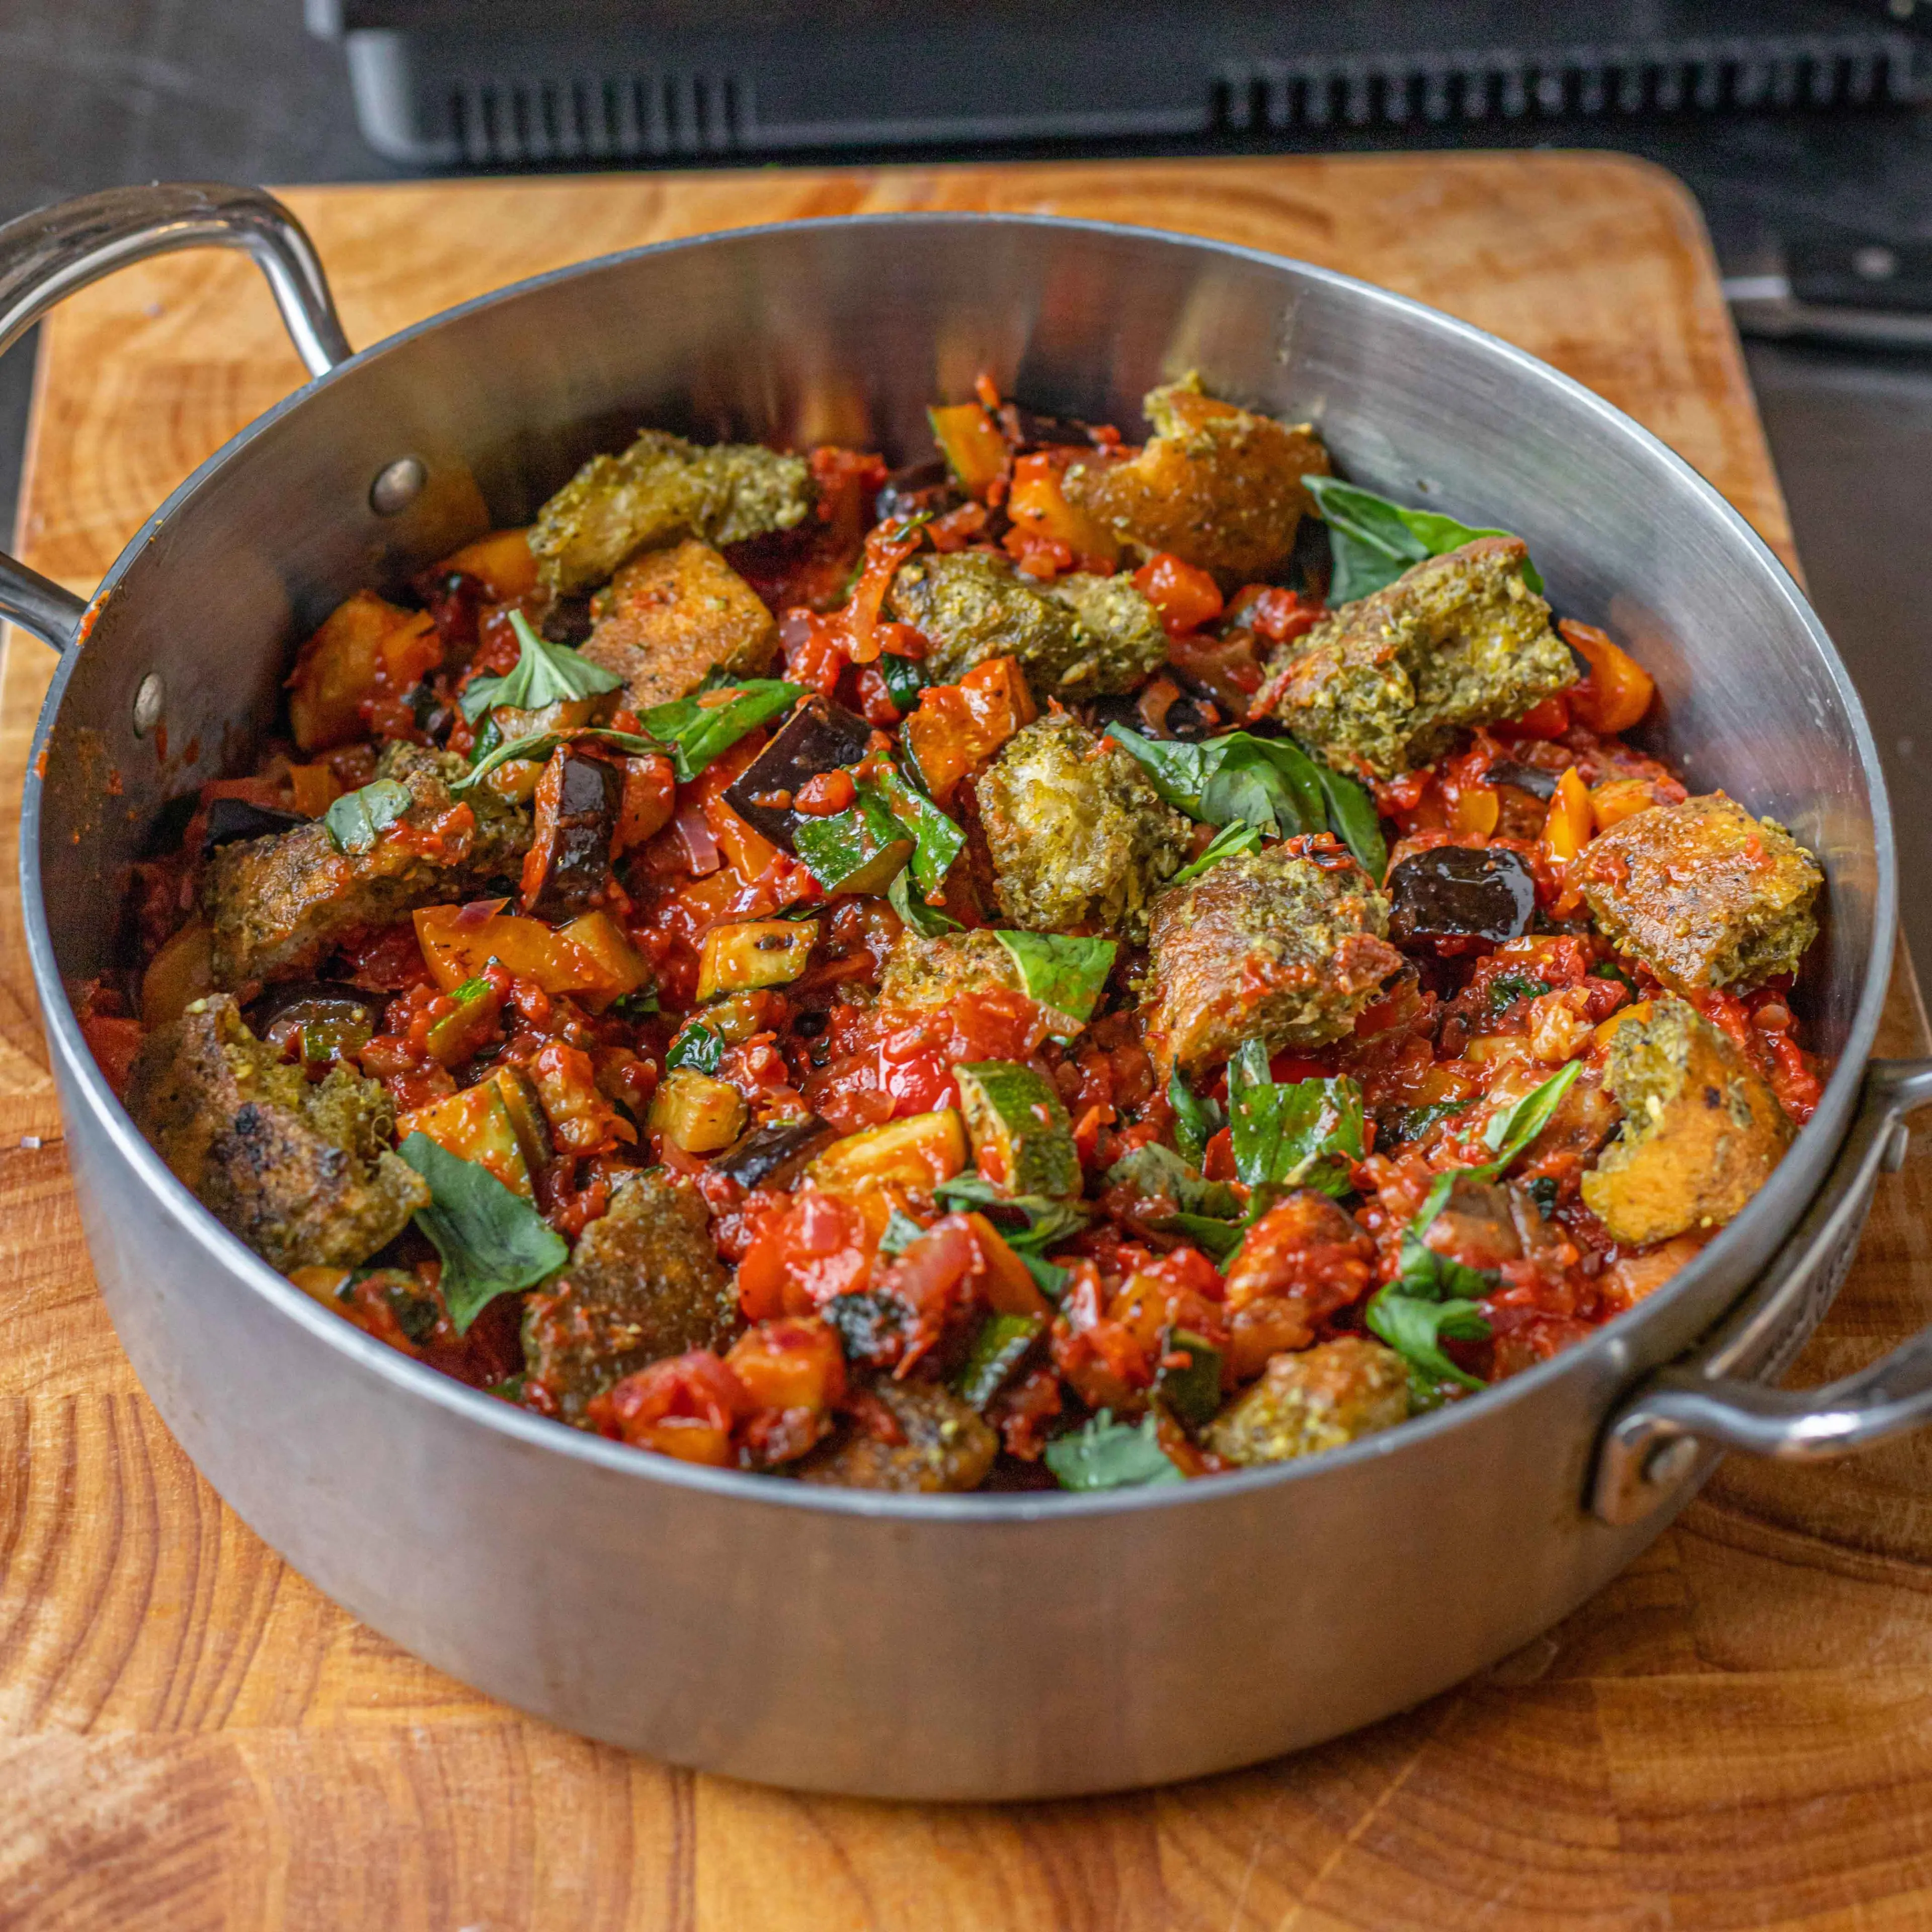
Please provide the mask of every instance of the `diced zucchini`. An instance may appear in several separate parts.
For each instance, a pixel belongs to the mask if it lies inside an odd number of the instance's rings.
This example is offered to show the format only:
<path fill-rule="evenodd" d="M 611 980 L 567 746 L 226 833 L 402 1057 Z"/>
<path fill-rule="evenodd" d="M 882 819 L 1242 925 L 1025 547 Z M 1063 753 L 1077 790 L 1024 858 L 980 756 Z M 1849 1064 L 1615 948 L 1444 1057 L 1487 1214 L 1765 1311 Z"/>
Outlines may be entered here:
<path fill-rule="evenodd" d="M 986 1062 L 958 1066 L 954 1070 L 976 1160 L 984 1177 L 1013 1192 L 1070 1199 L 1078 1197 L 1084 1185 L 1081 1165 L 1065 1108 L 1055 1088 L 1034 1069 L 1016 1063 Z"/>
<path fill-rule="evenodd" d="M 788 983 L 802 974 L 820 930 L 816 920 L 748 921 L 713 927 L 706 934 L 701 946 L 698 998 L 705 1002 L 719 994 Z"/>
<path fill-rule="evenodd" d="M 976 1332 L 966 1361 L 953 1380 L 954 1392 L 974 1408 L 982 1411 L 1016 1371 L 1047 1324 L 1046 1316 L 997 1314 L 988 1316 Z"/>
<path fill-rule="evenodd" d="M 1220 1407 L 1222 1352 L 1191 1330 L 1176 1327 L 1166 1336 L 1164 1355 L 1184 1355 L 1185 1366 L 1162 1366 L 1156 1376 L 1156 1394 L 1167 1408 L 1180 1421 L 1198 1427 L 1210 1423 Z"/>
<path fill-rule="evenodd" d="M 894 1120 L 841 1138 L 818 1156 L 808 1170 L 807 1178 L 824 1191 L 835 1192 L 872 1192 L 889 1184 L 927 1190 L 960 1173 L 966 1164 L 968 1143 L 958 1111 L 950 1108 Z"/>
<path fill-rule="evenodd" d="M 530 1169 L 500 1086 L 494 1078 L 405 1114 L 396 1122 L 398 1142 L 418 1131 L 452 1154 L 482 1166 L 505 1186 L 526 1199 L 535 1199 Z"/>
<path fill-rule="evenodd" d="M 929 408 L 927 412 L 934 440 L 955 481 L 969 494 L 982 499 L 1004 466 L 1008 456 L 1007 446 L 985 408 L 976 402 Z"/>
<path fill-rule="evenodd" d="M 548 1166 L 554 1155 L 549 1123 L 533 1082 L 519 1067 L 502 1065 L 490 1076 L 500 1090 L 507 1112 L 529 1169 L 534 1176 Z"/>
<path fill-rule="evenodd" d="M 432 1023 L 424 1042 L 432 1058 L 444 1066 L 454 1066 L 477 1054 L 494 1033 L 502 1004 L 501 997 L 488 980 L 478 977 L 464 982 L 453 995 L 458 1004 L 455 1011 Z"/>
<path fill-rule="evenodd" d="M 792 835 L 796 854 L 829 894 L 881 895 L 914 854 L 914 842 L 882 799 L 868 788 L 862 790 L 856 802 L 844 812 L 824 818 L 799 818 Z"/>
<path fill-rule="evenodd" d="M 737 1140 L 746 1123 L 749 1111 L 739 1092 L 728 1083 L 686 1066 L 666 1072 L 655 1092 L 646 1124 L 686 1154 L 701 1154 L 718 1152 Z"/>

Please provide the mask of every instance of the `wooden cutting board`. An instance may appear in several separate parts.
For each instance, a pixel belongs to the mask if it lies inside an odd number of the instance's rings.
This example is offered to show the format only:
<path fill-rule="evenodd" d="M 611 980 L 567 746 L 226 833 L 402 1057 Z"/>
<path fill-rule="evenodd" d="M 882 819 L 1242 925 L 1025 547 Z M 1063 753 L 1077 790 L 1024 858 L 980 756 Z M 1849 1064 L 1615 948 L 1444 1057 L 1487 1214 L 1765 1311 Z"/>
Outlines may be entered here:
<path fill-rule="evenodd" d="M 1027 1928 L 1028 1932 L 1338 1932 L 1347 1928 L 1854 1928 L 1932 1924 L 1932 1438 L 1811 1472 L 1732 1464 L 1649 1556 L 1562 1626 L 1481 1678 L 1366 1732 L 1258 1769 L 1141 1796 L 1034 1808 L 916 1808 L 791 1796 L 686 1773 L 581 1742 L 477 1696 L 356 1624 L 260 1545 L 196 1475 L 142 1396 L 98 1301 L 72 1204 L 10 878 L 0 900 L 0 1917 L 5 1928 L 630 1928 L 710 1932 Z M 993 207 L 1098 217 L 1223 237 L 1329 264 L 1414 294 L 1508 337 L 1594 387 L 1672 442 L 1790 556 L 1785 514 L 1696 210 L 1669 177 L 1619 158 L 1531 154 L 640 177 L 302 190 L 288 196 L 316 236 L 357 344 L 514 278 L 626 245 L 760 220 L 864 209 Z M 301 379 L 252 268 L 206 254 L 132 270 L 73 301 L 45 330 L 20 543 L 35 566 L 83 591 L 189 468 Z M 1857 1269 L 1797 1377 L 1840 1375 L 1932 1318 L 1931 1166 L 1918 1155 L 1886 1183 Z M 16 634 L 0 688 L 0 849 L 10 853 L 25 752 L 51 655 Z M 1881 1052 L 1924 1052 L 1924 1023 L 1902 966 Z"/>

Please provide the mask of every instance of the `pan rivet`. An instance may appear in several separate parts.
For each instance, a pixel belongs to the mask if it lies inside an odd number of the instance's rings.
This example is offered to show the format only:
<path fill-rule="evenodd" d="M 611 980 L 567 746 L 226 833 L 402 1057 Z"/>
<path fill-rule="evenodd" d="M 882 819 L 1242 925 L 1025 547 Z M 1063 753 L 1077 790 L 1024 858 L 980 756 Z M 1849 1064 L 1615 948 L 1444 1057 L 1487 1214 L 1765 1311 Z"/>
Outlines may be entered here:
<path fill-rule="evenodd" d="M 421 494 L 428 478 L 426 467 L 418 458 L 407 455 L 389 464 L 377 473 L 369 492 L 370 506 L 378 515 L 392 516 L 407 508 Z"/>
<path fill-rule="evenodd" d="M 165 688 L 159 675 L 151 673 L 142 678 L 134 697 L 132 718 L 136 735 L 144 737 L 160 722 L 165 706 Z"/>
<path fill-rule="evenodd" d="M 1696 1459 L 1699 1445 L 1694 1438 L 1685 1436 L 1659 1448 L 1650 1456 L 1643 1472 L 1646 1482 L 1658 1487 L 1673 1484 L 1689 1474 Z"/>

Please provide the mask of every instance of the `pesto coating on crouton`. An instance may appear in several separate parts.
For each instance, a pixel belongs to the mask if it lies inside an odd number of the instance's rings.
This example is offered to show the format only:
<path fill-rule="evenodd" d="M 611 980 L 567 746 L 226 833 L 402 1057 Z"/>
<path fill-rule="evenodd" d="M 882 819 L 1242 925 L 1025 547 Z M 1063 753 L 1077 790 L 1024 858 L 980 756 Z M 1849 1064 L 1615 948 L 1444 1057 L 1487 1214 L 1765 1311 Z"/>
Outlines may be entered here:
<path fill-rule="evenodd" d="M 1602 932 L 1618 950 L 1634 955 L 1666 985 L 1680 991 L 1720 988 L 1747 992 L 1777 974 L 1794 972 L 1818 932 L 1814 908 L 1824 876 L 1815 859 L 1775 820 L 1756 817 L 1720 792 L 1637 813 L 1618 822 L 1587 846 L 1576 866 L 1576 878 Z"/>
<path fill-rule="evenodd" d="M 890 1414 L 902 1439 L 892 1444 L 854 1426 L 813 1452 L 796 1466 L 798 1480 L 813 1484 L 908 1493 L 963 1492 L 976 1488 L 990 1472 L 1000 1444 L 994 1430 L 966 1402 L 940 1384 L 902 1382 L 885 1376 L 870 1391 Z"/>
<path fill-rule="evenodd" d="M 590 1402 L 627 1376 L 657 1360 L 697 1349 L 723 1347 L 740 1326 L 731 1280 L 717 1257 L 704 1202 L 694 1190 L 655 1171 L 628 1179 L 615 1192 L 608 1213 L 590 1223 L 578 1240 L 568 1268 L 552 1288 L 530 1298 L 524 1313 L 524 1341 L 528 1375 L 548 1393 L 562 1420 L 582 1426 Z"/>
<path fill-rule="evenodd" d="M 378 776 L 400 782 L 412 795 L 408 810 L 366 853 L 341 851 L 322 820 L 219 848 L 212 856 L 202 884 L 202 904 L 212 926 L 214 982 L 226 990 L 306 971 L 352 930 L 392 922 L 416 907 L 471 896 L 491 880 L 516 876 L 532 835 L 529 817 L 480 784 L 456 795 L 449 784 L 469 769 L 462 757 L 399 742 L 387 747 L 378 764 Z M 407 835 L 437 827 L 435 845 L 428 850 Z M 448 822 L 459 803 L 469 806 L 473 823 Z"/>
<path fill-rule="evenodd" d="M 1343 1037 L 1403 959 L 1387 939 L 1389 902 L 1332 838 L 1324 836 L 1222 860 L 1193 880 L 1160 895 L 1153 908 L 1144 1015 L 1148 1043 L 1159 1061 L 1192 1071 L 1227 1060 L 1248 1040 L 1261 1040 L 1270 1051 L 1318 1046 Z"/>
<path fill-rule="evenodd" d="M 1024 980 L 1016 962 L 992 930 L 978 929 L 924 938 L 908 928 L 901 933 L 881 974 L 878 994 L 881 1005 L 906 1009 L 944 1007 L 964 994 L 1000 991 L 1024 992 Z"/>
<path fill-rule="evenodd" d="M 1576 680 L 1576 662 L 1551 625 L 1550 605 L 1522 580 L 1526 547 L 1516 538 L 1483 538 L 1415 565 L 1382 590 L 1339 608 L 1304 638 L 1282 648 L 1267 668 L 1269 709 L 1292 733 L 1337 770 L 1391 778 L 1425 764 L 1448 748 L 1456 730 L 1517 717 Z"/>
<path fill-rule="evenodd" d="M 1606 1084 L 1624 1112 L 1624 1130 L 1581 1180 L 1583 1199 L 1616 1240 L 1636 1246 L 1663 1241 L 1692 1229 L 1720 1227 L 1738 1214 L 1767 1179 L 1793 1136 L 1791 1124 L 1770 1087 L 1727 1036 L 1678 998 L 1654 1001 L 1647 1016 L 1627 1018 L 1612 1036 Z"/>
<path fill-rule="evenodd" d="M 131 1070 L 126 1103 L 132 1117 L 172 1171 L 227 1227 L 278 1269 L 358 1264 L 393 1239 L 431 1197 L 425 1182 L 392 1151 L 395 1106 L 384 1087 L 338 1062 L 320 1083 L 249 1031 L 232 998 L 220 994 L 192 1004 L 180 1019 L 145 1039 Z"/>
<path fill-rule="evenodd" d="M 1208 1426 L 1202 1442 L 1209 1451 L 1239 1466 L 1292 1460 L 1339 1447 L 1404 1421 L 1409 1414 L 1409 1375 L 1402 1357 L 1378 1341 L 1346 1334 L 1302 1352 L 1279 1354 L 1271 1358 L 1261 1378 L 1228 1402 Z"/>
<path fill-rule="evenodd" d="M 1102 739 L 1070 716 L 1059 714 L 1036 721 L 1014 736 L 978 784 L 978 808 L 995 875 L 995 892 L 1004 919 L 1016 928 L 1041 932 L 1083 932 L 1144 939 L 1148 904 L 1156 890 L 1183 864 L 1192 836 L 1190 824 L 1160 800 L 1137 763 L 1117 742 Z"/>
<path fill-rule="evenodd" d="M 1136 688 L 1166 662 L 1168 640 L 1152 604 L 1129 579 L 1076 574 L 1043 585 L 1024 576 L 1001 556 L 973 551 L 918 556 L 902 566 L 892 580 L 890 604 L 894 616 L 920 630 L 933 648 L 925 668 L 929 682 L 951 683 L 982 661 L 1008 655 L 1019 659 L 1033 687 L 1066 698 L 1127 692 Z"/>
<path fill-rule="evenodd" d="M 620 455 L 600 454 L 591 459 L 540 511 L 528 538 L 543 586 L 555 595 L 579 594 L 608 580 L 621 565 L 639 552 L 693 538 L 720 547 L 797 525 L 810 509 L 814 497 L 806 460 L 752 445 L 698 446 L 666 432 L 647 428 Z"/>
<path fill-rule="evenodd" d="M 1143 410 L 1156 433 L 1136 455 L 1114 464 L 1076 462 L 1062 481 L 1067 498 L 1141 553 L 1166 552 L 1228 580 L 1264 575 L 1288 558 L 1301 517 L 1314 508 L 1301 478 L 1330 470 L 1327 452 L 1310 425 L 1289 426 L 1202 392 L 1198 376 L 1191 374 L 1180 382 L 1156 388 L 1143 398 Z"/>

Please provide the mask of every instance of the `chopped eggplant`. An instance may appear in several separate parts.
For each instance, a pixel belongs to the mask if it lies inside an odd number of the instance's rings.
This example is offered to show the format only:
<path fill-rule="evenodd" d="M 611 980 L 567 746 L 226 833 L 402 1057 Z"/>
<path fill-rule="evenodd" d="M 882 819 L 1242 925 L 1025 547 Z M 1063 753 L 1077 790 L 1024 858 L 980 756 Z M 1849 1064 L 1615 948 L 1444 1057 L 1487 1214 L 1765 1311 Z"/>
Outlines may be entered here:
<path fill-rule="evenodd" d="M 576 648 L 587 642 L 595 628 L 590 598 L 580 596 L 560 596 L 555 598 L 544 614 L 537 627 L 545 641 Z"/>
<path fill-rule="evenodd" d="M 1524 790 L 1546 802 L 1553 796 L 1562 774 L 1543 767 L 1514 760 L 1500 760 L 1492 764 L 1484 774 L 1484 782 L 1492 785 L 1510 785 Z"/>
<path fill-rule="evenodd" d="M 612 850 L 622 800 L 624 776 L 619 766 L 566 745 L 555 751 L 544 770 L 535 795 L 534 833 L 521 874 L 522 904 L 526 913 L 552 922 L 574 918 L 601 902 L 610 886 Z"/>
<path fill-rule="evenodd" d="M 752 1130 L 715 1161 L 712 1172 L 723 1174 L 748 1190 L 762 1186 L 786 1187 L 803 1162 L 826 1144 L 836 1131 L 814 1114 L 797 1118 L 769 1122 Z"/>
<path fill-rule="evenodd" d="M 1089 425 L 1077 419 L 1062 419 L 1040 413 L 1015 402 L 1002 403 L 998 412 L 999 422 L 1007 440 L 1019 449 L 1030 450 L 1060 447 L 1092 448 L 1094 442 Z"/>
<path fill-rule="evenodd" d="M 310 822 L 302 814 L 260 806 L 239 799 L 224 797 L 213 800 L 208 806 L 201 854 L 205 857 L 223 845 L 285 832 Z"/>
<path fill-rule="evenodd" d="M 724 796 L 731 808 L 765 837 L 788 852 L 795 852 L 794 835 L 802 815 L 791 809 L 790 801 L 813 777 L 856 764 L 866 755 L 874 732 L 863 718 L 820 696 L 806 698 Z"/>
<path fill-rule="evenodd" d="M 286 1056 L 321 1061 L 360 1048 L 380 1029 L 386 996 L 368 993 L 343 982 L 304 980 L 285 982 L 263 994 L 246 1010 L 246 1024 L 256 1036 Z"/>
<path fill-rule="evenodd" d="M 1414 854 L 1397 865 L 1390 877 L 1390 935 L 1401 943 L 1469 938 L 1498 943 L 1519 937 L 1528 929 L 1535 903 L 1534 880 L 1526 862 L 1510 850 L 1443 846 Z"/>
<path fill-rule="evenodd" d="M 942 514 L 960 506 L 967 500 L 953 484 L 944 460 L 935 458 L 924 463 L 908 466 L 890 474 L 875 499 L 873 514 L 877 521 L 890 522 L 921 514 Z"/>

